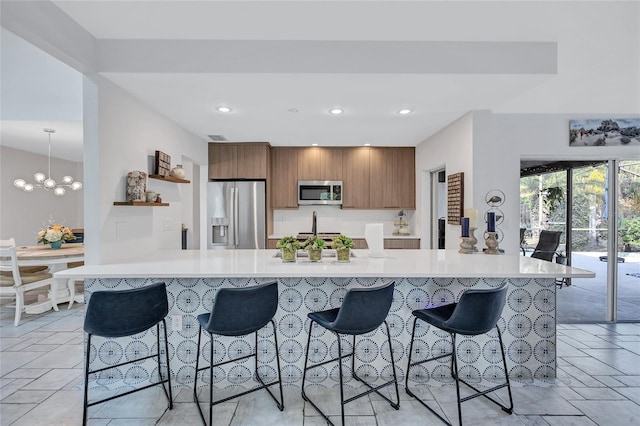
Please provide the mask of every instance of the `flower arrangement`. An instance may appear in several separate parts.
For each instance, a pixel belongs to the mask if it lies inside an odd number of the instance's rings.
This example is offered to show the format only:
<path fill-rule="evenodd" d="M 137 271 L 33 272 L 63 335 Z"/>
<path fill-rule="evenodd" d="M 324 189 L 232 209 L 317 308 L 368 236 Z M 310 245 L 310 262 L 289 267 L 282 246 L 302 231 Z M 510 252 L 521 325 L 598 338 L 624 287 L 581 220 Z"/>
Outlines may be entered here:
<path fill-rule="evenodd" d="M 326 247 L 326 244 L 324 240 L 316 236 L 312 236 L 302 243 L 301 248 L 308 251 L 313 250 L 322 249 Z"/>
<path fill-rule="evenodd" d="M 333 248 L 337 250 L 343 248 L 354 248 L 354 244 L 352 239 L 341 234 L 333 239 L 331 244 Z"/>
<path fill-rule="evenodd" d="M 352 239 L 341 234 L 333 239 L 331 244 L 334 249 L 336 249 L 337 257 L 338 262 L 350 262 L 350 250 L 355 246 Z"/>
<path fill-rule="evenodd" d="M 282 256 L 283 262 L 295 262 L 296 253 L 300 245 L 297 239 L 291 236 L 285 236 L 277 242 L 276 247 L 282 250 Z"/>
<path fill-rule="evenodd" d="M 324 240 L 319 238 L 316 236 L 312 236 L 302 243 L 301 247 L 309 253 L 309 260 L 316 262 L 321 261 L 322 253 L 322 249 L 326 248 L 326 244 Z"/>
<path fill-rule="evenodd" d="M 39 231 L 37 238 L 38 243 L 47 244 L 65 241 L 73 240 L 76 238 L 68 227 L 57 224 L 52 224 L 46 228 Z"/>

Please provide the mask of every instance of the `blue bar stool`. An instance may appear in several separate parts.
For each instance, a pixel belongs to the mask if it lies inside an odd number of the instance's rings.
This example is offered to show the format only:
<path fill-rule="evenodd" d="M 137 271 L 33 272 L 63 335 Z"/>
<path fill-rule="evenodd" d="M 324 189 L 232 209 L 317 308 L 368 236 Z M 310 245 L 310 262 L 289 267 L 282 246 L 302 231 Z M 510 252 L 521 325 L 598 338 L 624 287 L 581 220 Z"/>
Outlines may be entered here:
<path fill-rule="evenodd" d="M 386 319 L 393 300 L 394 282 L 390 281 L 381 287 L 349 289 L 345 296 L 341 307 L 324 311 L 309 313 L 308 317 L 311 321 L 306 350 L 302 387 L 302 398 L 311 404 L 324 418 L 330 425 L 334 425 L 313 401 L 305 394 L 305 383 L 308 370 L 333 362 L 338 360 L 340 387 L 341 411 L 342 426 L 345 421 L 345 404 L 354 401 L 363 396 L 375 392 L 390 403 L 392 407 L 398 410 L 400 405 L 395 366 L 392 351 L 391 355 L 391 364 L 393 372 L 393 379 L 379 386 L 373 387 L 356 375 L 355 358 L 356 336 L 368 333 L 378 328 L 383 323 L 385 324 L 389 347 L 392 348 L 391 335 Z M 311 332 L 314 322 L 335 334 L 337 339 L 338 347 L 338 357 L 327 361 L 308 366 Z M 345 400 L 344 397 L 343 382 L 342 359 L 351 357 L 351 367 L 354 378 L 364 384 L 369 390 Z M 342 355 L 341 342 L 341 334 L 353 335 L 353 348 L 350 354 Z M 394 402 L 379 392 L 380 388 L 395 384 L 396 402 Z"/>
<path fill-rule="evenodd" d="M 84 389 L 83 425 L 86 425 L 88 407 L 146 389 L 161 384 L 169 402 L 169 409 L 173 409 L 169 361 L 169 355 L 165 317 L 168 313 L 168 303 L 165 282 L 160 282 L 141 288 L 129 290 L 97 291 L 92 294 L 86 310 L 84 325 L 84 331 L 88 334 L 86 347 Z M 124 393 L 88 403 L 88 379 L 91 374 L 152 358 L 157 358 L 159 381 Z M 156 326 L 157 344 L 157 353 L 104 368 L 90 370 L 90 360 L 91 340 L 93 335 L 108 338 L 116 338 L 135 335 Z M 165 380 L 162 375 L 160 352 L 160 322 L 163 326 L 167 372 Z"/>
<path fill-rule="evenodd" d="M 274 400 L 280 412 L 284 409 L 279 354 L 275 323 L 273 319 L 278 307 L 278 294 L 277 281 L 272 281 L 267 283 L 256 286 L 240 288 L 221 288 L 216 294 L 211 312 L 199 315 L 197 319 L 199 323 L 198 344 L 196 363 L 196 377 L 194 383 L 194 400 L 204 423 L 206 424 L 204 415 L 200 407 L 197 392 L 198 372 L 209 369 L 209 425 L 212 425 L 212 417 L 213 406 L 229 400 L 264 388 Z M 213 371 L 214 367 L 240 361 L 251 357 L 255 357 L 255 377 L 261 386 L 213 402 Z M 213 335 L 230 336 L 242 336 L 255 332 L 255 344 L 254 353 L 238 358 L 214 364 L 214 349 Z M 258 331 L 269 323 L 273 326 L 276 355 L 278 379 L 268 384 L 264 383 L 258 372 Z M 203 329 L 209 334 L 210 342 L 210 365 L 205 367 L 199 367 L 201 339 Z M 279 384 L 280 400 L 279 402 L 268 387 Z"/>
<path fill-rule="evenodd" d="M 451 356 L 451 372 L 456 384 L 459 425 L 462 425 L 461 403 L 479 396 L 484 396 L 499 406 L 507 413 L 512 414 L 513 410 L 513 402 L 501 333 L 497 323 L 502 313 L 506 300 L 508 285 L 503 285 L 502 287 L 489 289 L 469 289 L 464 291 L 460 298 L 459 302 L 428 309 L 415 310 L 411 313 L 415 316 L 412 334 L 405 385 L 406 392 L 417 400 L 445 423 L 451 425 L 446 419 L 437 413 L 422 400 L 415 395 L 409 388 L 409 374 L 411 367 L 446 357 Z M 495 327 L 498 335 L 506 379 L 506 382 L 482 391 L 460 378 L 458 372 L 456 345 L 456 334 L 473 336 L 486 333 Z M 413 347 L 417 322 L 419 319 L 451 334 L 453 351 L 416 362 L 412 362 Z M 510 407 L 505 406 L 487 394 L 507 386 L 510 403 Z M 466 384 L 476 393 L 461 399 L 459 382 Z"/>

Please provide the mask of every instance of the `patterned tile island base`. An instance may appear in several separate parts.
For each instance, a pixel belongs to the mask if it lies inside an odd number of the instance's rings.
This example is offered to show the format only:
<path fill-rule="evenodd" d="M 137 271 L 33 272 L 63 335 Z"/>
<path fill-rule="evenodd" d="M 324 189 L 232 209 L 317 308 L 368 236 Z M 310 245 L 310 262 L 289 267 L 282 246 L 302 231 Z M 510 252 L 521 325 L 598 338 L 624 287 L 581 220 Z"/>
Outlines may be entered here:
<path fill-rule="evenodd" d="M 393 304 L 387 319 L 392 335 L 392 348 L 388 347 L 382 329 L 357 338 L 355 367 L 359 374 L 372 378 L 390 376 L 389 355 L 393 352 L 399 379 L 405 376 L 413 321 L 412 310 L 457 301 L 464 289 L 497 287 L 508 281 L 510 287 L 506 305 L 499 323 L 503 335 L 510 378 L 523 381 L 556 377 L 555 287 L 553 278 L 482 279 L 472 278 L 397 278 Z M 167 320 L 172 379 L 174 387 L 193 387 L 198 331 L 197 315 L 210 311 L 216 291 L 223 287 L 244 287 L 266 282 L 269 278 L 230 278 L 120 279 L 85 279 L 85 296 L 88 301 L 93 291 L 138 288 L 159 281 L 166 281 L 170 308 Z M 278 278 L 279 308 L 275 316 L 282 366 L 282 375 L 285 385 L 300 386 L 304 361 L 304 348 L 309 328 L 307 313 L 340 306 L 344 295 L 349 288 L 381 285 L 390 278 L 356 278 Z M 497 334 L 494 330 L 486 335 L 471 337 L 459 336 L 459 365 L 461 376 L 472 382 L 497 379 L 504 377 Z M 155 329 L 129 338 L 110 340 L 95 337 L 92 343 L 92 367 L 114 365 L 156 349 Z M 157 367 L 151 360 L 142 363 L 108 370 L 91 379 L 90 388 L 117 389 L 139 385 L 157 376 Z M 249 360 L 214 368 L 214 381 L 217 388 L 253 386 L 253 362 Z M 417 359 L 450 350 L 451 344 L 448 334 L 419 322 L 414 351 Z M 254 336 L 231 338 L 215 336 L 213 355 L 215 361 L 243 356 L 253 350 Z M 337 356 L 337 346 L 334 335 L 317 325 L 313 332 L 310 360 L 315 363 Z M 450 383 L 449 358 L 444 358 L 442 363 L 431 363 L 411 369 L 412 380 L 426 384 Z M 264 377 L 276 377 L 275 351 L 270 326 L 259 332 L 260 375 Z M 321 386 L 332 386 L 337 383 L 337 364 L 333 363 L 313 370 L 310 380 Z M 202 360 L 209 363 L 210 341 L 203 334 Z M 182 330 L 171 330 L 172 317 L 177 315 L 182 317 Z M 350 351 L 352 343 L 351 338 L 344 338 L 343 351 Z"/>

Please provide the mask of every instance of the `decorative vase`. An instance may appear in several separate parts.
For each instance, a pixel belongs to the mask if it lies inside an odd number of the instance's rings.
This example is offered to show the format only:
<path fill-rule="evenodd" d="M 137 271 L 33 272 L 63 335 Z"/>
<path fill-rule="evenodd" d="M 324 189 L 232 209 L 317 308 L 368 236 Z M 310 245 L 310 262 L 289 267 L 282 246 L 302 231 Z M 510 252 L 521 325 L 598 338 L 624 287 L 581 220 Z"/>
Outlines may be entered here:
<path fill-rule="evenodd" d="M 62 240 L 57 241 L 51 242 L 49 244 L 52 250 L 53 249 L 60 249 L 62 244 Z"/>
<path fill-rule="evenodd" d="M 322 257 L 322 249 L 320 248 L 315 249 L 311 248 L 307 250 L 309 255 L 309 260 L 313 262 L 320 262 Z"/>
<path fill-rule="evenodd" d="M 296 262 L 296 258 L 297 250 L 294 250 L 282 249 L 282 262 Z"/>
<path fill-rule="evenodd" d="M 171 175 L 175 177 L 180 179 L 184 179 L 186 175 L 186 171 L 183 169 L 181 164 L 177 164 L 175 168 L 171 169 Z"/>
<path fill-rule="evenodd" d="M 160 193 L 158 193 L 155 201 L 157 203 L 162 203 L 162 199 Z"/>
<path fill-rule="evenodd" d="M 156 192 L 152 191 L 147 191 L 146 194 L 146 201 L 149 202 L 156 202 L 158 195 Z"/>
<path fill-rule="evenodd" d="M 350 248 L 346 247 L 344 247 L 336 249 L 337 255 L 337 261 L 340 262 L 350 262 Z"/>

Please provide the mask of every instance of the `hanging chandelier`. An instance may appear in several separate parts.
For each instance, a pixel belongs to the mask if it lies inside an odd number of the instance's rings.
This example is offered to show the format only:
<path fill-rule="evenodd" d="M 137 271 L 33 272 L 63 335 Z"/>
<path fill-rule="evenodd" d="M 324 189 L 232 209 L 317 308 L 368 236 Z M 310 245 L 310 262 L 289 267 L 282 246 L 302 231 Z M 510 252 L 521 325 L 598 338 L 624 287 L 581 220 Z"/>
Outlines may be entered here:
<path fill-rule="evenodd" d="M 55 129 L 46 128 L 42 130 L 48 134 L 48 147 L 49 151 L 48 156 L 48 174 L 46 175 L 41 172 L 34 173 L 34 178 L 36 183 L 32 184 L 27 182 L 23 179 L 19 178 L 14 181 L 14 186 L 26 192 L 32 192 L 36 188 L 40 188 L 48 191 L 52 190 L 55 195 L 62 196 L 66 193 L 65 187 L 67 187 L 74 191 L 80 190 L 83 186 L 81 182 L 73 180 L 72 176 L 67 175 L 62 178 L 62 183 L 56 183 L 56 181 L 51 178 L 51 134 L 55 133 Z"/>

